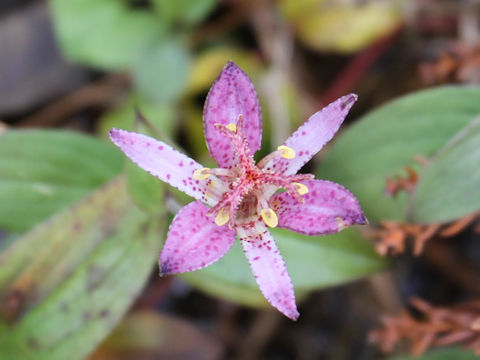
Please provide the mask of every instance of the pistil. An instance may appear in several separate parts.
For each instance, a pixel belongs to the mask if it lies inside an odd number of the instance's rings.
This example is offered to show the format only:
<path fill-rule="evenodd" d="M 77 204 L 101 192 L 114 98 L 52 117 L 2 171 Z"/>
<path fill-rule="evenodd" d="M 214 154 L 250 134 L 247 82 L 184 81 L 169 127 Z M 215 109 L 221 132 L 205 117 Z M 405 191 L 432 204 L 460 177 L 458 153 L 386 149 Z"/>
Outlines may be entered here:
<path fill-rule="evenodd" d="M 234 228 L 238 220 L 254 215 L 261 219 L 268 226 L 272 228 L 278 226 L 278 216 L 269 204 L 269 200 L 279 189 L 283 188 L 300 202 L 304 202 L 302 195 L 308 193 L 308 187 L 300 182 L 313 179 L 313 175 L 308 174 L 286 175 L 263 169 L 273 159 L 280 156 L 286 159 L 293 159 L 296 155 L 294 149 L 284 145 L 279 146 L 277 150 L 268 155 L 255 166 L 244 131 L 243 115 L 238 115 L 237 124 L 231 123 L 227 125 L 217 124 L 215 125 L 220 132 L 229 139 L 232 145 L 237 161 L 230 169 L 221 168 L 213 169 L 206 168 L 195 170 L 193 177 L 198 180 L 203 180 L 214 175 L 216 182 L 214 186 L 219 185 L 226 190 L 217 204 L 210 209 L 208 215 L 215 215 L 215 224 L 222 226 L 228 223 L 230 228 Z M 245 201 L 255 206 L 252 210 L 250 206 L 241 206 Z"/>

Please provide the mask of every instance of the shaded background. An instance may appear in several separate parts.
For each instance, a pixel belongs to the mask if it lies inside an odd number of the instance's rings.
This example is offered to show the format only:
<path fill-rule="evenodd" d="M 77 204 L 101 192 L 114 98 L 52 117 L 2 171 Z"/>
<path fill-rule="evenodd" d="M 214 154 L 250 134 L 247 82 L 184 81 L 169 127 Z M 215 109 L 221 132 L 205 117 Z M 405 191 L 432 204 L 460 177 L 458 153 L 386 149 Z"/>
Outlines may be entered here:
<path fill-rule="evenodd" d="M 109 127 L 142 129 L 142 124 L 133 124 L 136 105 L 159 131 L 200 162 L 209 164 L 201 123 L 202 106 L 209 87 L 228 60 L 234 60 L 254 81 L 262 104 L 265 127 L 262 154 L 284 139 L 312 113 L 346 93 L 357 92 L 359 99 L 345 123 L 350 124 L 374 108 L 409 92 L 444 84 L 476 84 L 480 83 L 479 1 L 367 1 L 290 0 L 274 1 L 209 0 L 193 1 L 63 0 L 39 1 L 7 1 L 0 3 L 0 132 L 33 128 L 68 129 L 105 140 Z M 302 290 L 299 302 L 300 318 L 295 324 L 268 307 L 261 306 L 248 289 L 243 295 L 214 286 L 215 279 L 204 276 L 158 279 L 156 268 L 144 270 L 150 275 L 118 328 L 97 347 L 90 359 L 382 359 L 387 357 L 368 342 L 368 332 L 378 326 L 380 313 L 399 313 L 411 296 L 419 296 L 446 306 L 480 294 L 477 275 L 480 252 L 473 229 L 456 237 L 456 241 L 441 241 L 427 249 L 424 257 L 414 258 L 409 252 L 395 258 L 385 272 L 367 277 L 387 265 L 365 241 L 360 247 L 362 265 Z M 3 209 L 1 250 L 41 221 L 89 193 L 95 186 L 82 184 L 73 194 L 56 199 L 58 206 L 24 217 L 21 209 Z M 161 193 L 133 194 L 138 205 L 168 224 L 163 205 L 172 213 L 187 199 L 163 187 Z M 4 315 L 11 325 L 23 311 L 24 294 L 8 292 L 3 303 Z M 123 169 L 123 160 L 108 160 L 114 175 Z M 27 342 L 32 353 L 43 346 L 30 338 Z M 106 182 L 110 175 L 101 176 L 91 183 L 97 186 Z M 82 171 L 86 155 L 70 171 Z M 356 246 L 345 245 L 347 254 L 355 254 Z M 81 316 L 87 323 L 93 315 L 84 311 Z M 309 164 L 304 171 L 313 173 L 316 164 Z M 130 168 L 127 176 L 142 176 Z M 90 341 L 97 344 L 108 332 Z M 159 183 L 136 185 L 155 188 Z M 98 313 L 108 319 L 108 309 Z M 155 201 L 162 204 L 162 210 L 156 209 Z M 13 138 L 8 146 L 17 146 Z M 323 152 L 315 160 L 321 163 Z M 348 256 L 337 261 L 349 262 Z M 310 272 L 318 271 L 313 263 Z M 396 349 L 403 354 L 407 348 Z"/>

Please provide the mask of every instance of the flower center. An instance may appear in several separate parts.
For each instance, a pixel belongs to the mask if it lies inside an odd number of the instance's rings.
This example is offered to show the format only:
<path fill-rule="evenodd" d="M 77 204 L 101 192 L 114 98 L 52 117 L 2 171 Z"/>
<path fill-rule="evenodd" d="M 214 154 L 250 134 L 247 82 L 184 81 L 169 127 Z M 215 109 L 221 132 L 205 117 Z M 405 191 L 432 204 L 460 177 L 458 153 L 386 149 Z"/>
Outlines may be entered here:
<path fill-rule="evenodd" d="M 278 190 L 283 188 L 299 201 L 304 202 L 302 195 L 308 192 L 307 186 L 299 182 L 313 179 L 314 175 L 308 174 L 286 175 L 270 170 L 264 170 L 265 166 L 275 157 L 281 156 L 287 159 L 293 159 L 296 151 L 286 146 L 279 146 L 277 150 L 268 155 L 256 165 L 251 154 L 244 131 L 244 123 L 243 116 L 239 115 L 237 125 L 233 124 L 224 125 L 216 124 L 217 129 L 231 141 L 235 155 L 236 163 L 229 169 L 223 168 L 211 169 L 207 168 L 199 169 L 194 172 L 193 177 L 198 180 L 203 180 L 215 174 L 219 181 L 211 181 L 211 186 L 220 189 L 225 189 L 219 202 L 209 211 L 209 215 L 215 215 L 215 223 L 220 226 L 227 224 L 232 228 L 237 225 L 261 218 L 268 227 L 276 227 L 279 219 L 270 204 L 270 199 Z"/>

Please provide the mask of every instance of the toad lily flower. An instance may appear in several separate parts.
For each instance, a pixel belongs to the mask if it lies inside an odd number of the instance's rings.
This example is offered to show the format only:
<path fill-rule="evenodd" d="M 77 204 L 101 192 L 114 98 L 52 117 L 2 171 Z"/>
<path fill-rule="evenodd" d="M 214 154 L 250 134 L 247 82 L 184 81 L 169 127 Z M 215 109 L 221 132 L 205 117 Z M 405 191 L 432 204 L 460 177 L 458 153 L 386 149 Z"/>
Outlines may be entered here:
<path fill-rule="evenodd" d="M 261 111 L 255 90 L 249 78 L 232 62 L 228 62 L 209 92 L 204 109 L 204 132 L 210 154 L 217 162 L 219 167 L 214 169 L 206 168 L 195 161 L 164 143 L 143 135 L 113 128 L 110 132 L 111 140 L 135 163 L 148 172 L 196 199 L 179 211 L 170 226 L 165 244 L 160 255 L 160 275 L 180 273 L 201 269 L 220 259 L 231 247 L 237 234 L 257 283 L 266 299 L 281 312 L 292 320 L 296 320 L 298 315 L 292 283 L 285 264 L 268 227 L 286 228 L 306 235 L 322 235 L 335 233 L 350 225 L 363 224 L 367 221 L 356 198 L 342 186 L 329 181 L 313 180 L 314 176 L 309 174 L 297 174 L 298 170 L 316 154 L 334 135 L 357 98 L 354 94 L 344 96 L 313 115 L 276 150 L 255 164 L 253 154 L 260 148 L 262 131 Z"/>

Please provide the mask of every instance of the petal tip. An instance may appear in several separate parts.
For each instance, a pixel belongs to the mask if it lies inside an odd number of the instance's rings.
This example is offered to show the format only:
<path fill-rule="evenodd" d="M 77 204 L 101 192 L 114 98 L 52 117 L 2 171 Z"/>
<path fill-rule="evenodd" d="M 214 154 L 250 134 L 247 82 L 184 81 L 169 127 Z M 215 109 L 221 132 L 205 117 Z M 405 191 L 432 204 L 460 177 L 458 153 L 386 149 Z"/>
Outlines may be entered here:
<path fill-rule="evenodd" d="M 160 262 L 159 271 L 159 275 L 160 277 L 164 277 L 169 275 L 172 274 L 172 270 L 168 263 L 169 262 Z"/>
<path fill-rule="evenodd" d="M 358 95 L 353 93 L 350 94 L 346 95 L 342 98 L 342 101 L 340 105 L 342 110 L 346 109 L 348 108 L 349 110 L 358 99 Z"/>
<path fill-rule="evenodd" d="M 223 70 L 224 72 L 231 71 L 235 69 L 239 69 L 238 65 L 236 65 L 236 64 L 233 60 L 229 60 L 225 66 Z"/>
<path fill-rule="evenodd" d="M 120 129 L 115 128 L 111 128 L 109 131 L 109 137 L 113 143 L 117 144 L 120 139 L 122 136 L 122 131 L 125 131 Z"/>
<path fill-rule="evenodd" d="M 357 217 L 357 218 L 355 222 L 356 225 L 368 225 L 369 223 L 368 219 L 366 217 L 363 212 Z"/>
<path fill-rule="evenodd" d="M 267 299 L 270 303 L 273 306 L 281 313 L 288 318 L 293 321 L 297 321 L 300 315 L 297 308 L 295 300 L 282 303 L 274 303 Z"/>
<path fill-rule="evenodd" d="M 299 317 L 300 314 L 296 308 L 295 309 L 287 313 L 284 313 L 289 319 L 293 321 L 297 321 Z"/>

